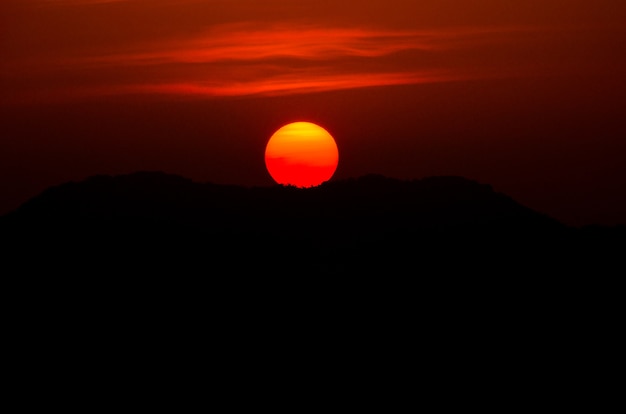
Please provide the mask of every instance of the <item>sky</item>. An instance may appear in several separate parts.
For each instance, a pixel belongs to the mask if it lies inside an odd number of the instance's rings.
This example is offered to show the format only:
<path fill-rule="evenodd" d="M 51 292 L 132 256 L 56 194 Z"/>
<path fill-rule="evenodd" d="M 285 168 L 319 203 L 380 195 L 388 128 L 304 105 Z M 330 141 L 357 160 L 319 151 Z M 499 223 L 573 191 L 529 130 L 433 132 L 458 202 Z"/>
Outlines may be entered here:
<path fill-rule="evenodd" d="M 315 122 L 333 134 L 339 149 L 339 163 L 332 180 L 377 174 L 405 180 L 452 174 L 485 183 L 524 205 L 572 225 L 626 224 L 626 4 L 623 0 L 363 0 L 355 1 L 297 0 L 1 0 L 0 9 L 0 215 L 8 212 L 48 187 L 101 174 L 120 174 L 150 170 L 182 175 L 195 181 L 248 186 L 274 185 L 264 163 L 264 149 L 272 133 L 291 121 Z"/>

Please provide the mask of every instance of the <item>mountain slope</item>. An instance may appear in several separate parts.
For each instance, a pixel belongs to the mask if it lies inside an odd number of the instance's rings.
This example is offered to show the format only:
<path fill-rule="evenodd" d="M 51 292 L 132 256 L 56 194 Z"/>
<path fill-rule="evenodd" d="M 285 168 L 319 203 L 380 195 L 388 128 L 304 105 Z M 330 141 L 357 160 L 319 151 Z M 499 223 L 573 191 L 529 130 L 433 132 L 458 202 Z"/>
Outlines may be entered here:
<path fill-rule="evenodd" d="M 501 266 L 509 266 L 508 271 L 526 272 L 537 267 L 590 265 L 601 250 L 623 240 L 612 232 L 610 237 L 598 231 L 594 242 L 581 231 L 564 226 L 556 220 L 525 207 L 487 185 L 459 177 L 431 177 L 418 180 L 400 180 L 374 175 L 325 183 L 318 187 L 306 189 L 278 186 L 263 188 L 250 188 L 194 182 L 183 177 L 159 172 L 138 172 L 119 176 L 94 176 L 82 182 L 71 182 L 48 189 L 2 218 L 3 242 L 14 250 L 45 256 L 55 262 L 67 252 L 76 252 L 75 260 L 107 258 L 108 267 L 117 262 L 151 267 L 150 262 L 169 258 L 168 267 L 186 263 L 191 267 L 206 263 L 231 266 L 235 269 L 265 268 L 268 261 L 290 270 L 294 264 L 304 264 L 304 271 L 358 272 L 362 271 L 399 272 L 414 266 L 452 272 L 471 271 L 498 272 Z M 589 260 L 579 262 L 588 254 Z"/>
<path fill-rule="evenodd" d="M 374 175 L 328 183 L 310 190 L 287 187 L 250 188 L 199 183 L 178 176 L 155 172 L 141 172 L 122 176 L 98 176 L 48 189 L 0 220 L 2 283 L 13 322 L 29 335 L 79 337 L 88 329 L 111 332 L 114 337 L 141 336 L 142 329 L 158 332 L 161 341 L 164 324 L 172 333 L 166 340 L 176 341 L 180 332 L 208 334 L 210 338 L 235 338 L 242 345 L 270 335 L 289 338 L 296 327 L 308 338 L 311 331 L 331 341 L 358 338 L 355 348 L 368 341 L 387 347 L 392 355 L 402 343 L 411 356 L 424 338 L 439 338 L 444 347 L 435 346 L 431 352 L 448 352 L 473 336 L 493 344 L 502 342 L 503 335 L 521 346 L 514 356 L 528 353 L 527 343 L 553 344 L 563 356 L 564 366 L 592 348 L 601 353 L 613 345 L 612 334 L 622 300 L 624 229 L 573 229 L 521 205 L 485 185 L 459 177 L 433 177 L 407 182 Z M 492 354 L 492 346 L 472 348 L 472 352 Z M 543 358 L 546 354 L 540 346 L 528 358 Z M 585 345 L 571 346 L 583 336 Z"/>

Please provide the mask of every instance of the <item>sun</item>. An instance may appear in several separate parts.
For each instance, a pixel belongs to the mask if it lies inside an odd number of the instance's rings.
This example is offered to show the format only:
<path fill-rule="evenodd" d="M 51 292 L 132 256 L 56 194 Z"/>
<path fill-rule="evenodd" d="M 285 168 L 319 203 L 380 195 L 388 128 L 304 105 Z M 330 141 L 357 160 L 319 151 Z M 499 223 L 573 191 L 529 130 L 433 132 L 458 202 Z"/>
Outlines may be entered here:
<path fill-rule="evenodd" d="M 310 122 L 294 122 L 280 127 L 270 138 L 265 149 L 265 164 L 270 175 L 278 184 L 295 186 L 302 188 L 318 186 L 332 177 L 338 165 L 338 148 L 334 139 L 328 131 L 320 126 Z"/>

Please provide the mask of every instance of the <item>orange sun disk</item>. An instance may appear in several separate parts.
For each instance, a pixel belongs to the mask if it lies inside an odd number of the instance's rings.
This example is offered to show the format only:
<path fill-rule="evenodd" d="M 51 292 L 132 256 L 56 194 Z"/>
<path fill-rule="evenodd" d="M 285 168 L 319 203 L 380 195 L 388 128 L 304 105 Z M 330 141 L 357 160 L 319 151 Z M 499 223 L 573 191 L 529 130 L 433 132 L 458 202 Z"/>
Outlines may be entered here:
<path fill-rule="evenodd" d="M 267 144 L 265 152 L 265 161 L 268 172 L 277 183 L 285 185 L 291 185 L 302 188 L 317 186 L 330 179 L 336 170 L 338 163 L 338 149 L 335 141 L 328 131 L 318 125 L 308 122 L 295 122 L 286 125 L 277 130 L 271 137 Z"/>

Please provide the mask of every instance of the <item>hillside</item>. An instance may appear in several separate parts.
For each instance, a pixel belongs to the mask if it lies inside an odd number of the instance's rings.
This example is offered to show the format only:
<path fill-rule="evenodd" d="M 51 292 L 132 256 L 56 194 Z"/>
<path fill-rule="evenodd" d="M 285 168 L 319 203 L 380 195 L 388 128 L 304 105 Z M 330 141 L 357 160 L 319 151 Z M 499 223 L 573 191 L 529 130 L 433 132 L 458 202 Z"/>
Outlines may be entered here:
<path fill-rule="evenodd" d="M 222 353 L 243 352 L 258 338 L 310 339 L 311 333 L 328 342 L 339 341 L 357 348 L 367 342 L 393 357 L 400 348 L 401 359 L 413 354 L 428 338 L 427 355 L 445 355 L 463 350 L 466 359 L 481 355 L 499 366 L 503 360 L 523 368 L 547 364 L 569 373 L 572 359 L 611 363 L 617 342 L 613 339 L 623 293 L 625 230 L 598 228 L 573 229 L 521 205 L 487 185 L 458 177 L 433 177 L 406 182 L 375 175 L 328 183 L 308 190 L 287 187 L 247 188 L 194 182 L 182 177 L 156 172 L 141 172 L 122 176 L 99 176 L 50 188 L 0 219 L 3 285 L 15 337 L 30 338 L 27 349 L 34 353 L 51 338 L 61 338 L 49 348 L 65 354 L 65 341 L 83 341 L 86 334 L 99 339 L 105 334 L 122 342 L 136 341 L 149 350 L 154 341 L 185 347 L 212 346 L 224 338 Z"/>
<path fill-rule="evenodd" d="M 81 182 L 69 182 L 46 190 L 1 219 L 3 242 L 18 255 L 45 257 L 49 263 L 98 263 L 105 269 L 120 267 L 150 269 L 196 269 L 200 266 L 221 267 L 227 272 L 269 269 L 276 272 L 297 270 L 306 274 L 375 272 L 409 274 L 413 272 L 454 273 L 515 273 L 563 271 L 585 268 L 607 271 L 617 263 L 617 255 L 624 240 L 624 228 L 570 228 L 549 217 L 521 205 L 506 195 L 494 191 L 490 186 L 460 177 L 433 177 L 405 181 L 374 175 L 325 183 L 319 187 L 304 189 L 280 186 L 256 188 L 200 183 L 179 176 L 158 172 L 139 172 L 120 176 L 95 176 Z"/>

